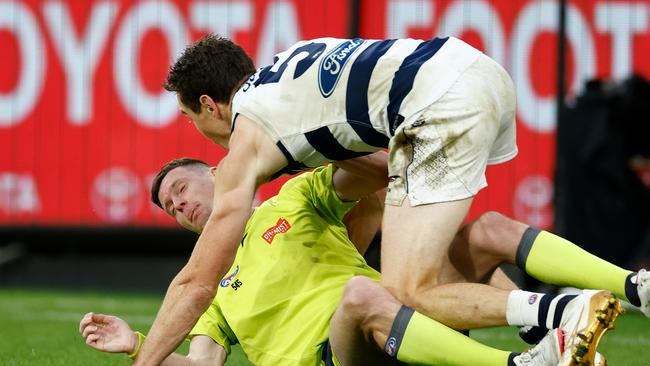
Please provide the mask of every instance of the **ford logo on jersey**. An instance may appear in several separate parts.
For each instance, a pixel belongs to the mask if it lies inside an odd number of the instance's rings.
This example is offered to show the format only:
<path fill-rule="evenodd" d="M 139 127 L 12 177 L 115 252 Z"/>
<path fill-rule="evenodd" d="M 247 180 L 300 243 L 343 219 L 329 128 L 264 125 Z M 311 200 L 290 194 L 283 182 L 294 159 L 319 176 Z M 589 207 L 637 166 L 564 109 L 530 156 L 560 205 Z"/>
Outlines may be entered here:
<path fill-rule="evenodd" d="M 328 97 L 333 91 L 341 75 L 347 61 L 350 57 L 364 41 L 364 39 L 356 38 L 344 42 L 328 53 L 321 61 L 319 69 L 319 85 L 321 94 L 325 97 Z"/>
<path fill-rule="evenodd" d="M 233 273 L 226 277 L 222 279 L 222 280 L 220 283 L 220 287 L 224 288 L 228 287 L 231 283 L 234 277 L 238 274 L 239 270 L 239 265 L 237 265 Z"/>

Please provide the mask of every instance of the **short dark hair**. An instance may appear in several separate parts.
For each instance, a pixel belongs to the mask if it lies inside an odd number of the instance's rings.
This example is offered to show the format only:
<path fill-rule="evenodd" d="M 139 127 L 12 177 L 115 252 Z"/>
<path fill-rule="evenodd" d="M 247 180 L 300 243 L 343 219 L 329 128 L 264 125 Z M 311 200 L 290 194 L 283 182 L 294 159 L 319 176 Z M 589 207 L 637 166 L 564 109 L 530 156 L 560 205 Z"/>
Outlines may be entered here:
<path fill-rule="evenodd" d="M 204 94 L 210 96 L 215 102 L 228 103 L 235 88 L 246 78 L 256 71 L 252 60 L 241 47 L 226 38 L 216 36 L 212 34 L 207 34 L 201 39 L 185 49 L 183 53 L 170 68 L 164 87 L 167 91 L 176 92 L 183 104 L 196 113 L 200 113 L 200 96 Z"/>
<path fill-rule="evenodd" d="M 185 157 L 170 161 L 163 166 L 154 178 L 152 182 L 151 189 L 151 199 L 154 204 L 163 209 L 163 208 L 158 196 L 160 188 L 162 181 L 169 172 L 174 169 L 180 167 L 186 166 L 199 165 L 209 167 L 207 163 L 201 160 L 190 158 Z"/>

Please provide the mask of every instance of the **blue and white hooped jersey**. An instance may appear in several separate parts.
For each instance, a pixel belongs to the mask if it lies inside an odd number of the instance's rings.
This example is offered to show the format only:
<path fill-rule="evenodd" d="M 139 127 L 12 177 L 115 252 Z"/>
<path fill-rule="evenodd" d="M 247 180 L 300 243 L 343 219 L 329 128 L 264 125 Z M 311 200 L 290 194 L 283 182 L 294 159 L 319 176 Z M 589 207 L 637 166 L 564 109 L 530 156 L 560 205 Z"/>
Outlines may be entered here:
<path fill-rule="evenodd" d="M 282 173 L 290 173 L 310 167 L 315 167 L 330 161 L 343 160 L 369 154 L 387 147 L 390 138 L 400 124 L 413 122 L 424 108 L 432 104 L 446 92 L 463 72 L 478 58 L 481 52 L 454 37 L 423 41 L 411 39 L 379 40 L 322 38 L 299 42 L 276 56 L 272 65 L 261 68 L 245 82 L 235 95 L 232 102 L 233 122 L 239 113 L 259 124 L 273 139 L 291 163 Z"/>

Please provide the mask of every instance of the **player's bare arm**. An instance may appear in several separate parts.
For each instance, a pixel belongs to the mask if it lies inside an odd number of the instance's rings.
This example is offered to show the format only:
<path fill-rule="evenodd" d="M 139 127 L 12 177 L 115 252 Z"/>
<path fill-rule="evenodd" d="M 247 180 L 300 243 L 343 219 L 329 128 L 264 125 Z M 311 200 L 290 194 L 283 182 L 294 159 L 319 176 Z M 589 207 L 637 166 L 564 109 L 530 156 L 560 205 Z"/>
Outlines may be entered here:
<path fill-rule="evenodd" d="M 382 220 L 385 195 L 385 188 L 387 184 L 387 152 L 380 151 L 370 155 L 335 163 L 338 168 L 333 174 L 333 186 L 339 198 L 349 201 L 360 199 L 358 203 L 345 215 L 343 221 L 348 231 L 348 236 L 360 253 L 364 254 L 374 238 Z"/>
<path fill-rule="evenodd" d="M 258 186 L 267 180 L 276 172 L 288 164 L 286 158 L 265 133 L 241 114 L 237 119 L 235 128 L 230 139 L 230 151 L 222 160 L 215 171 L 215 186 L 213 210 L 196 244 L 188 262 L 171 283 L 149 334 L 134 364 L 136 366 L 157 365 L 177 347 L 209 305 L 216 294 L 218 280 L 222 278 L 231 266 L 246 223 L 250 215 L 255 192 Z"/>
<path fill-rule="evenodd" d="M 124 320 L 116 316 L 88 313 L 81 319 L 79 330 L 88 345 L 97 350 L 110 353 L 123 353 L 131 355 L 137 352 L 139 344 L 139 337 Z M 207 336 L 197 335 L 191 339 L 189 354 L 185 356 L 174 353 L 170 354 L 160 365 L 164 366 L 219 366 L 224 365 L 227 355 L 226 350 Z"/>
<path fill-rule="evenodd" d="M 350 201 L 357 200 L 386 187 L 388 183 L 388 173 L 387 164 L 388 154 L 383 151 L 379 151 L 372 154 L 352 159 L 334 162 L 338 168 L 333 177 L 333 186 L 340 199 Z"/>

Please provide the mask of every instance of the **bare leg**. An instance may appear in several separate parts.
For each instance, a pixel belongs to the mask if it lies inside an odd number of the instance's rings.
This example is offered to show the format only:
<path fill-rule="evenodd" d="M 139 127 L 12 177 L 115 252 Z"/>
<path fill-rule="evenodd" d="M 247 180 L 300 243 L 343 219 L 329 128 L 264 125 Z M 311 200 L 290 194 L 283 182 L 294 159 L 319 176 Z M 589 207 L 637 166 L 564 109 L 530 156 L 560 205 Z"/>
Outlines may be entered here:
<path fill-rule="evenodd" d="M 414 364 L 431 365 L 464 365 L 487 366 L 505 366 L 513 355 L 509 352 L 495 349 L 485 346 L 416 312 L 399 319 L 398 313 L 403 316 L 409 312 L 408 308 L 404 308 L 386 289 L 365 277 L 354 277 L 348 282 L 341 302 L 330 324 L 330 340 L 333 352 L 343 366 L 354 365 L 400 365 L 397 361 L 387 356 L 385 352 L 391 352 L 398 358 Z M 384 347 L 389 336 L 392 341 L 384 352 Z"/>
<path fill-rule="evenodd" d="M 491 274 L 496 267 L 502 263 L 508 263 L 515 264 L 515 257 L 520 240 L 528 226 L 520 222 L 508 218 L 496 212 L 488 212 L 463 227 L 459 232 L 449 250 L 449 260 L 452 265 L 461 272 L 466 279 L 471 282 L 480 281 Z"/>
<path fill-rule="evenodd" d="M 383 223 L 381 262 L 382 260 L 382 286 L 386 287 L 395 297 L 406 305 L 410 305 L 413 299 L 418 298 L 419 293 L 441 283 L 450 282 L 444 278 L 440 278 L 443 274 L 443 268 L 446 263 L 450 246 L 472 202 L 471 198 L 460 201 L 446 202 L 411 207 L 406 199 L 401 207 L 386 205 Z"/>
<path fill-rule="evenodd" d="M 497 269 L 492 276 L 488 282 L 488 285 L 497 288 L 510 291 L 518 289 L 518 287 L 501 269 Z"/>
<path fill-rule="evenodd" d="M 397 365 L 401 363 L 387 356 L 382 350 L 387 338 L 396 315 L 402 305 L 386 291 L 367 278 L 355 277 L 348 282 L 342 299 L 330 323 L 330 342 L 334 353 L 343 366 L 352 365 Z"/>
<path fill-rule="evenodd" d="M 528 225 L 515 221 L 495 212 L 487 212 L 460 229 L 454 238 L 447 255 L 443 260 L 441 272 L 439 279 L 439 284 L 463 282 L 485 283 L 495 287 L 509 290 L 516 289 L 516 285 L 497 267 L 504 263 L 513 263 L 519 242 Z"/>
<path fill-rule="evenodd" d="M 505 314 L 509 291 L 474 283 L 457 283 L 462 282 L 487 282 L 491 280 L 498 265 L 504 261 L 514 261 L 517 244 L 526 225 L 502 225 L 493 230 L 488 226 L 506 223 L 517 223 L 513 221 L 499 220 L 503 216 L 490 214 L 465 226 L 461 231 L 457 230 L 471 203 L 471 199 L 413 207 L 387 206 L 384 221 L 384 233 L 382 249 L 382 284 L 401 301 L 428 316 L 456 329 L 467 329 L 503 325 L 507 324 Z M 494 235 L 500 230 L 504 230 L 503 234 Z"/>

